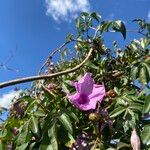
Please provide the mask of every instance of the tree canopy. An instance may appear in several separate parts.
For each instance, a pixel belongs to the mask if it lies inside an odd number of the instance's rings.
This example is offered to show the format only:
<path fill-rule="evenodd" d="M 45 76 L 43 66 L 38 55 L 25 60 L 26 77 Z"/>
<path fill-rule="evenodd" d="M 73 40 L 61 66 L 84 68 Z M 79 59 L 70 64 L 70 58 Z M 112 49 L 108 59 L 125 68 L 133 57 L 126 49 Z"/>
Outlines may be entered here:
<path fill-rule="evenodd" d="M 21 92 L 19 98 L 14 98 L 11 106 L 9 110 L 9 116 L 0 126 L 0 149 L 31 150 L 55 150 L 59 149 L 84 150 L 126 150 L 134 148 L 135 144 L 143 150 L 148 150 L 150 147 L 150 118 L 150 93 L 145 89 L 149 89 L 150 75 L 150 24 L 140 19 L 132 20 L 139 25 L 139 30 L 128 30 L 125 25 L 121 20 L 109 21 L 104 21 L 98 13 L 89 13 L 83 12 L 76 20 L 77 35 L 68 34 L 65 43 L 53 51 L 48 57 L 40 69 L 37 76 L 5 82 L 0 84 L 0 88 L 24 82 L 34 81 L 31 88 Z M 108 33 L 117 34 L 118 31 L 125 41 L 128 32 L 141 35 L 139 39 L 134 39 L 127 45 L 123 48 L 118 47 L 117 41 L 113 41 L 111 50 L 105 43 L 104 33 Z M 56 54 L 59 58 L 57 62 L 52 62 Z M 1 113 L 6 110 L 1 107 Z M 135 140 L 132 140 L 132 135 L 135 136 Z"/>

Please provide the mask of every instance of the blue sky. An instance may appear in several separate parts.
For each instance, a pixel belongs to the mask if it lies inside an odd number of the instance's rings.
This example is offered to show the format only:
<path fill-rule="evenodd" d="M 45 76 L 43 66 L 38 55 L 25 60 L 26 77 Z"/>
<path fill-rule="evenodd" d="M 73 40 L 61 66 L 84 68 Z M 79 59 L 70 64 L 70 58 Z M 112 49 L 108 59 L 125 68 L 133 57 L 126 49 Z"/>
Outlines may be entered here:
<path fill-rule="evenodd" d="M 111 19 L 109 20 L 119 19 L 123 20 L 126 24 L 127 28 L 132 29 L 136 27 L 130 22 L 135 18 L 140 18 L 145 19 L 150 22 L 150 0 L 97 0 L 21 0 L 1 0 L 0 3 L 0 64 L 4 63 L 10 56 L 13 52 L 13 57 L 7 65 L 8 67 L 19 70 L 18 72 L 7 70 L 0 66 L 0 82 L 25 76 L 36 75 L 40 67 L 49 54 L 49 52 L 58 46 L 65 41 L 65 38 L 68 33 L 75 33 L 74 18 L 82 11 L 87 11 L 91 12 L 96 11 L 100 13 L 104 19 Z M 14 94 L 12 91 L 14 87 L 9 87 L 4 89 L 0 89 L 0 101 L 10 100 Z M 137 36 L 135 35 L 128 34 L 126 42 L 124 42 L 120 35 L 115 37 L 112 35 L 106 36 L 106 44 L 110 45 L 112 40 L 118 40 L 120 43 L 127 43 L 133 38 Z M 18 85 L 18 87 L 26 87 L 27 84 L 22 85 Z M 123 44 L 119 46 L 123 46 Z"/>

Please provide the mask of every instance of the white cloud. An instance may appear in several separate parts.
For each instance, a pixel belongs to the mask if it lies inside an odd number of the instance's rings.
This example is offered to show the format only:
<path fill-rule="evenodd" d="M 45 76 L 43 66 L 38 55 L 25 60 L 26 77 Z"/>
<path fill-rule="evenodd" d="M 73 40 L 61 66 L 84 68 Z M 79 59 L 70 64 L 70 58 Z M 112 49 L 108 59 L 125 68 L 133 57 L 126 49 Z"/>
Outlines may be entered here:
<path fill-rule="evenodd" d="M 150 24 L 150 12 L 149 10 L 147 17 L 147 20 Z"/>
<path fill-rule="evenodd" d="M 20 90 L 18 91 L 11 91 L 2 95 L 0 98 L 0 106 L 4 107 L 5 108 L 9 108 L 14 97 L 18 97 L 20 92 L 22 91 Z"/>
<path fill-rule="evenodd" d="M 69 21 L 69 22 L 73 19 L 75 19 L 78 15 L 79 12 L 88 12 L 90 11 L 90 7 L 89 0 L 45 0 L 46 6 L 46 15 L 48 16 L 52 16 L 54 20 L 59 22 L 61 20 L 65 21 Z"/>

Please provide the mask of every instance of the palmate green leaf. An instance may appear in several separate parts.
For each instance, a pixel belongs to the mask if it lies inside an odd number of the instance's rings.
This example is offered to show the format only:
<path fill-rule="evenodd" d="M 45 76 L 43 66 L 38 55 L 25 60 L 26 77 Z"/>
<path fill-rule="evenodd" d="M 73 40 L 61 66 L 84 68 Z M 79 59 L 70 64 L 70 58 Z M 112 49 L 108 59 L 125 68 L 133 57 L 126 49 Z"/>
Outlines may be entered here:
<path fill-rule="evenodd" d="M 140 44 L 143 49 L 147 48 L 148 46 L 149 44 L 150 46 L 150 39 L 146 38 L 142 38 L 140 41 Z"/>
<path fill-rule="evenodd" d="M 110 27 L 112 26 L 112 22 L 108 21 L 105 21 L 101 22 L 101 23 L 98 27 L 98 28 L 101 33 L 106 32 L 108 32 Z"/>
<path fill-rule="evenodd" d="M 115 21 L 114 20 L 112 28 L 116 31 L 119 32 L 121 32 L 125 40 L 126 38 L 126 28 L 123 22 L 119 20 Z"/>
<path fill-rule="evenodd" d="M 34 116 L 41 117 L 45 117 L 46 115 L 43 109 L 39 108 L 35 113 L 34 111 Z"/>
<path fill-rule="evenodd" d="M 150 112 L 150 94 L 146 96 L 145 99 L 145 103 L 143 109 L 143 113 L 145 113 L 145 114 Z"/>
<path fill-rule="evenodd" d="M 79 122 L 79 118 L 78 117 L 74 112 L 70 112 L 69 115 L 77 122 Z"/>
<path fill-rule="evenodd" d="M 134 110 L 132 111 L 136 110 L 134 111 L 140 111 L 140 113 L 143 109 L 143 105 L 139 103 L 131 102 L 129 104 L 129 109 Z"/>
<path fill-rule="evenodd" d="M 92 12 L 90 16 L 98 22 L 99 22 L 99 19 L 101 19 L 101 15 L 95 12 L 93 12 L 93 14 Z"/>
<path fill-rule="evenodd" d="M 35 100 L 30 96 L 24 96 L 18 99 L 17 100 L 17 101 L 24 102 L 29 102 L 29 103 Z"/>
<path fill-rule="evenodd" d="M 132 67 L 131 72 L 131 76 L 132 80 L 136 80 L 138 76 L 139 70 L 139 68 L 137 67 Z"/>
<path fill-rule="evenodd" d="M 121 114 L 126 111 L 126 108 L 119 106 L 113 110 L 110 114 L 110 117 L 113 118 Z"/>
<path fill-rule="evenodd" d="M 100 67 L 95 65 L 91 62 L 89 61 L 88 60 L 86 64 L 85 62 L 85 65 L 93 69 L 98 70 L 99 68 Z"/>
<path fill-rule="evenodd" d="M 24 113 L 24 114 L 31 113 L 31 112 L 33 109 L 35 102 L 35 100 L 31 101 L 33 102 L 28 103 L 28 104 Z"/>
<path fill-rule="evenodd" d="M 36 118 L 33 116 L 31 116 L 29 124 L 31 129 L 34 134 L 37 134 L 38 132 L 38 122 L 37 118 Z"/>
<path fill-rule="evenodd" d="M 140 69 L 139 75 L 139 79 L 141 83 L 145 85 L 149 82 L 148 78 L 149 76 L 147 70 L 147 69 L 143 64 Z"/>
<path fill-rule="evenodd" d="M 141 134 L 141 138 L 143 143 L 147 145 L 150 145 L 150 125 L 145 125 L 143 130 Z"/>
<path fill-rule="evenodd" d="M 53 125 L 49 128 L 46 128 L 46 129 L 43 134 L 41 144 L 39 147 L 39 150 L 58 150 L 57 134 L 57 121 L 56 121 L 50 125 Z"/>
<path fill-rule="evenodd" d="M 65 93 L 69 93 L 70 92 L 65 83 L 62 83 L 62 88 Z"/>
<path fill-rule="evenodd" d="M 68 115 L 64 113 L 58 118 L 59 120 L 68 132 L 71 134 L 73 133 L 73 130 L 71 121 Z"/>
<path fill-rule="evenodd" d="M 88 17 L 89 15 L 89 13 L 85 12 L 83 12 L 79 15 L 82 16 Z"/>
<path fill-rule="evenodd" d="M 19 146 L 23 144 L 28 143 L 29 139 L 29 121 L 27 121 L 23 126 L 21 130 L 21 131 L 16 139 L 15 144 L 16 142 L 16 146 Z"/>
<path fill-rule="evenodd" d="M 52 129 L 48 130 L 48 137 L 49 135 L 51 145 L 48 147 L 51 148 L 51 150 L 58 150 L 57 136 L 57 128 L 56 123 L 50 128 Z"/>
<path fill-rule="evenodd" d="M 150 80 L 150 60 L 149 58 L 149 62 L 145 62 L 144 61 L 143 66 L 145 66 L 146 70 L 147 68 L 148 78 L 149 82 Z"/>

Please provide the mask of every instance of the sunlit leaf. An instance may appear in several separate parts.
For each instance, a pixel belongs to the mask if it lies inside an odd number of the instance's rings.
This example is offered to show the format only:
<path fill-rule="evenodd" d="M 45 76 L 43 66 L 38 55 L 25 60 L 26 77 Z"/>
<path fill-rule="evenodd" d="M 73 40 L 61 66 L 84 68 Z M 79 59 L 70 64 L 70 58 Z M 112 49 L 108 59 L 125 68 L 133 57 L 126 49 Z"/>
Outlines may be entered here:
<path fill-rule="evenodd" d="M 113 110 L 110 114 L 110 117 L 113 118 L 120 115 L 121 114 L 126 110 L 124 107 L 118 106 L 117 108 Z"/>
<path fill-rule="evenodd" d="M 115 21 L 113 23 L 113 29 L 118 32 L 121 32 L 125 40 L 126 38 L 126 28 L 123 22 L 119 20 Z"/>
<path fill-rule="evenodd" d="M 145 125 L 141 135 L 142 140 L 144 144 L 149 145 L 150 145 L 150 125 L 146 125 L 146 127 Z"/>
<path fill-rule="evenodd" d="M 145 114 L 150 112 L 150 94 L 145 97 L 145 102 L 143 110 Z"/>

